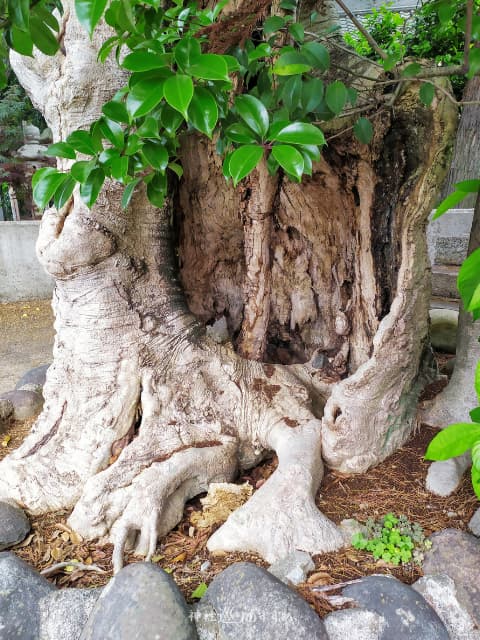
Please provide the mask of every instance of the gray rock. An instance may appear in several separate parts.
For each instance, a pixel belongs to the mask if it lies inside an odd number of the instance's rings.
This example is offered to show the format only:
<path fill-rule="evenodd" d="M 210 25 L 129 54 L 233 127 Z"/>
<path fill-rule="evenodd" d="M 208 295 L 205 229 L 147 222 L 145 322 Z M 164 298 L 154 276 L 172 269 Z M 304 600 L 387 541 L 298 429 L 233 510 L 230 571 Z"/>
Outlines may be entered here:
<path fill-rule="evenodd" d="M 315 565 L 310 555 L 303 551 L 296 550 L 274 563 L 268 569 L 270 573 L 287 585 L 297 585 L 305 581 L 308 573 L 315 569 Z"/>
<path fill-rule="evenodd" d="M 232 565 L 215 577 L 202 600 L 202 605 L 212 607 L 216 613 L 218 625 L 217 636 L 223 640 L 329 640 L 324 624 L 303 598 L 265 570 L 253 564 L 243 562 Z M 215 638 L 215 636 L 204 636 L 200 631 L 200 638 Z M 210 634 L 214 624 L 210 620 Z M 210 613 L 213 609 L 207 608 Z"/>
<path fill-rule="evenodd" d="M 14 410 L 13 403 L 6 398 L 0 398 L 0 430 L 2 425 L 6 423 L 13 415 Z"/>
<path fill-rule="evenodd" d="M 459 299 L 459 294 L 457 286 L 457 279 L 459 270 L 459 266 L 447 265 L 434 265 L 432 268 L 432 294 L 436 296 L 455 299 Z"/>
<path fill-rule="evenodd" d="M 381 575 L 373 575 L 362 579 L 358 582 L 350 585 L 343 589 L 343 596 L 353 599 L 359 607 L 376 613 L 385 619 L 386 625 L 379 637 L 382 640 L 420 640 L 449 640 L 449 635 L 443 623 L 437 614 L 421 595 L 395 578 Z"/>
<path fill-rule="evenodd" d="M 430 338 L 432 346 L 438 350 L 447 353 L 456 354 L 456 349 L 458 318 L 458 311 L 451 309 L 437 309 L 430 309 Z"/>
<path fill-rule="evenodd" d="M 220 640 L 219 631 L 219 624 L 216 612 L 212 605 L 208 602 L 206 598 L 202 598 L 199 603 L 193 606 L 193 616 L 199 640 Z"/>
<path fill-rule="evenodd" d="M 40 600 L 56 590 L 55 588 L 32 568 L 12 553 L 0 552 L 0 639 L 5 640 L 38 640 L 40 631 L 40 621 L 39 604 Z"/>
<path fill-rule="evenodd" d="M 19 390 L 23 389 L 41 392 L 46 380 L 46 374 L 50 365 L 46 364 L 33 368 L 26 372 L 16 384 L 15 389 Z"/>
<path fill-rule="evenodd" d="M 475 622 L 466 609 L 463 603 L 463 594 L 457 594 L 456 584 L 448 575 L 429 575 L 419 579 L 419 580 L 411 586 L 422 595 L 437 613 L 445 625 L 449 633 L 452 640 L 480 640 L 480 631 L 475 629 Z"/>
<path fill-rule="evenodd" d="M 477 537 L 480 537 L 480 508 L 475 511 L 475 512 L 468 524 L 468 528 L 471 532 L 471 533 Z"/>
<path fill-rule="evenodd" d="M 435 252 L 435 260 L 436 264 L 449 265 L 455 265 L 460 266 L 467 256 L 469 238 L 468 234 L 463 236 L 451 237 L 438 237 L 436 241 Z"/>
<path fill-rule="evenodd" d="M 351 545 L 353 536 L 359 533 L 363 533 L 366 537 L 368 532 L 366 526 L 362 524 L 355 519 L 343 519 L 338 526 L 341 532 L 344 539 L 346 545 Z"/>
<path fill-rule="evenodd" d="M 36 416 L 41 411 L 44 400 L 42 395 L 33 391 L 21 390 L 15 390 L 6 393 L 0 396 L 0 400 L 4 399 L 10 401 L 13 406 L 13 418 L 16 420 L 22 421 Z"/>
<path fill-rule="evenodd" d="M 24 540 L 30 530 L 30 523 L 23 510 L 16 506 L 0 501 L 0 552 Z"/>
<path fill-rule="evenodd" d="M 40 631 L 39 640 L 78 640 L 86 624 L 90 614 L 103 589 L 72 589 L 56 590 L 39 602 L 40 620 Z"/>
<path fill-rule="evenodd" d="M 450 495 L 459 485 L 466 470 L 471 463 L 470 451 L 467 452 L 457 457 L 445 460 L 435 461 L 429 465 L 426 481 L 426 488 L 433 493 L 442 497 Z"/>
<path fill-rule="evenodd" d="M 458 595 L 460 592 L 463 604 L 476 623 L 480 628 L 480 541 L 468 533 L 455 529 L 448 528 L 429 536 L 433 546 L 425 555 L 425 559 L 423 563 L 423 570 L 425 574 L 445 574 L 454 580 Z"/>
<path fill-rule="evenodd" d="M 372 611 L 368 611 L 359 609 L 345 609 L 328 614 L 324 620 L 325 626 L 330 640 L 345 640 L 351 637 L 357 640 L 379 640 L 386 626 L 386 619 Z M 355 632 L 353 636 L 352 632 L 353 628 Z"/>
<path fill-rule="evenodd" d="M 129 565 L 119 572 L 104 589 L 93 610 L 81 636 L 81 640 L 194 640 L 198 637 L 191 619 L 191 615 L 183 597 L 171 576 L 158 567 L 149 563 L 139 563 Z"/>

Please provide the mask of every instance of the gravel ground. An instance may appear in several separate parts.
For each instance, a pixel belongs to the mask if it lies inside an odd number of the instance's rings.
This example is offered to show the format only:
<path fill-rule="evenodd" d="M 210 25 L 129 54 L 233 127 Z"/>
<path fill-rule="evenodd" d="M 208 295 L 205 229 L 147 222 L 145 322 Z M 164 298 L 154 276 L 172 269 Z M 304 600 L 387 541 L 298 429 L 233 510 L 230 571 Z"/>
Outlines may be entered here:
<path fill-rule="evenodd" d="M 53 314 L 50 300 L 34 300 L 0 304 L 0 394 L 13 389 L 17 381 L 25 372 L 34 367 L 51 362 L 54 336 L 53 321 Z"/>

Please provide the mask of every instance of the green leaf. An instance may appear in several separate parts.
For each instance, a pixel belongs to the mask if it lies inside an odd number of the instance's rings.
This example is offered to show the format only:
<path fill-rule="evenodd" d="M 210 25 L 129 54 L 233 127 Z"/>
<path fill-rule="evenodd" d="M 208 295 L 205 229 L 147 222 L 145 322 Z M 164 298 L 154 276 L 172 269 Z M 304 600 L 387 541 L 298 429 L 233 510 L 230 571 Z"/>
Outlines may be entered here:
<path fill-rule="evenodd" d="M 229 82 L 230 80 L 228 74 L 228 66 L 223 56 L 215 54 L 201 54 L 189 67 L 187 71 L 189 74 L 197 78 L 211 80 L 223 80 Z"/>
<path fill-rule="evenodd" d="M 407 78 L 416 76 L 417 75 L 421 72 L 422 68 L 422 66 L 418 63 L 411 63 L 404 68 L 402 72 L 402 76 Z"/>
<path fill-rule="evenodd" d="M 79 161 L 73 164 L 70 170 L 71 175 L 76 181 L 80 183 L 84 183 L 95 166 L 95 160 L 91 161 Z"/>
<path fill-rule="evenodd" d="M 356 137 L 360 142 L 364 144 L 368 144 L 371 140 L 373 136 L 373 128 L 371 123 L 368 119 L 364 117 L 360 117 L 357 121 L 354 126 L 354 133 Z"/>
<path fill-rule="evenodd" d="M 241 144 L 247 144 L 254 143 L 258 141 L 255 133 L 248 127 L 242 123 L 234 123 L 225 130 L 225 134 L 228 139 L 234 142 Z"/>
<path fill-rule="evenodd" d="M 47 148 L 46 155 L 59 157 L 63 158 L 74 159 L 76 158 L 76 153 L 74 148 L 69 144 L 65 142 L 60 142 L 51 145 Z"/>
<path fill-rule="evenodd" d="M 124 123 L 130 123 L 130 117 L 124 104 L 125 103 L 114 101 L 110 101 L 103 105 L 102 110 L 103 114 L 109 119 L 113 121 Z"/>
<path fill-rule="evenodd" d="M 199 42 L 196 38 L 185 37 L 180 40 L 174 49 L 174 57 L 177 64 L 185 73 L 188 70 L 190 66 L 196 62 L 201 55 L 201 47 Z"/>
<path fill-rule="evenodd" d="M 419 96 L 421 101 L 424 105 L 429 106 L 432 102 L 435 95 L 435 88 L 432 83 L 426 82 L 428 83 L 422 83 L 419 92 Z"/>
<path fill-rule="evenodd" d="M 262 43 L 251 51 L 248 52 L 248 64 L 254 61 L 271 55 L 272 51 L 270 44 L 266 43 Z"/>
<path fill-rule="evenodd" d="M 299 106 L 302 95 L 303 85 L 301 76 L 295 75 L 288 78 L 281 91 L 281 97 L 284 105 L 290 113 L 294 112 Z"/>
<path fill-rule="evenodd" d="M 472 465 L 471 470 L 471 476 L 472 486 L 475 493 L 478 498 L 480 499 L 480 471 L 476 466 Z"/>
<path fill-rule="evenodd" d="M 172 162 L 168 164 L 168 168 L 176 174 L 179 179 L 183 176 L 183 169 L 178 163 Z"/>
<path fill-rule="evenodd" d="M 137 128 L 137 134 L 144 138 L 157 138 L 159 135 L 159 122 L 156 117 L 151 116 L 147 116 L 144 120 L 142 124 Z"/>
<path fill-rule="evenodd" d="M 46 7 L 50 3 L 46 2 L 44 7 L 42 4 L 36 4 L 32 10 L 32 14 L 36 15 L 41 21 L 45 23 L 54 31 L 59 32 L 60 28 L 57 18 L 53 15 L 51 7 L 49 11 Z"/>
<path fill-rule="evenodd" d="M 22 31 L 16 27 L 12 27 L 10 31 L 11 45 L 14 50 L 23 55 L 28 56 L 32 56 L 33 50 L 33 42 L 29 32 Z"/>
<path fill-rule="evenodd" d="M 340 81 L 335 81 L 329 85 L 326 90 L 325 97 L 326 103 L 329 108 L 337 116 L 343 109 L 345 105 L 348 98 L 348 93 L 346 88 L 344 84 Z"/>
<path fill-rule="evenodd" d="M 29 30 L 30 4 L 29 0 L 8 0 L 8 14 L 13 26 L 17 27 L 19 30 L 27 32 Z"/>
<path fill-rule="evenodd" d="M 95 150 L 91 134 L 86 131 L 80 130 L 74 132 L 67 137 L 66 142 L 79 152 L 89 155 L 95 155 Z"/>
<path fill-rule="evenodd" d="M 163 90 L 165 99 L 169 105 L 183 115 L 186 120 L 188 119 L 188 108 L 193 97 L 194 89 L 191 77 L 184 75 L 178 74 L 167 79 L 165 82 Z"/>
<path fill-rule="evenodd" d="M 75 180 L 69 176 L 57 189 L 54 196 L 54 203 L 55 207 L 59 210 L 67 203 L 72 194 L 76 184 Z"/>
<path fill-rule="evenodd" d="M 471 180 L 466 180 L 455 184 L 456 190 L 467 193 L 475 193 L 480 191 L 480 180 L 476 179 Z"/>
<path fill-rule="evenodd" d="M 247 145 L 239 148 L 233 152 L 230 158 L 229 168 L 229 172 L 233 180 L 235 186 L 255 168 L 263 155 L 263 147 L 256 145 Z"/>
<path fill-rule="evenodd" d="M 444 460 L 461 455 L 471 448 L 476 441 L 480 438 L 480 424 L 472 423 L 456 423 L 445 428 L 438 433 L 430 443 L 425 454 L 425 458 L 429 460 Z"/>
<path fill-rule="evenodd" d="M 124 181 L 128 173 L 129 158 L 125 156 L 119 156 L 119 157 L 112 159 L 110 166 L 112 178 Z"/>
<path fill-rule="evenodd" d="M 162 110 L 160 118 L 162 124 L 167 132 L 171 135 L 173 135 L 184 120 L 183 116 L 177 111 L 169 106 L 170 105 L 165 105 Z"/>
<path fill-rule="evenodd" d="M 198 585 L 191 595 L 191 598 L 194 598 L 199 599 L 203 597 L 208 588 L 205 582 L 202 582 L 202 583 Z"/>
<path fill-rule="evenodd" d="M 85 181 L 80 185 L 80 195 L 82 199 L 90 209 L 96 201 L 105 180 L 105 173 L 101 168 L 97 168 L 92 170 Z"/>
<path fill-rule="evenodd" d="M 480 402 L 480 361 L 476 364 L 474 383 L 475 389 L 477 396 L 478 401 Z"/>
<path fill-rule="evenodd" d="M 454 191 L 449 195 L 438 205 L 432 218 L 433 221 L 438 218 L 449 210 L 449 209 L 453 208 L 467 196 L 467 192 L 463 191 Z"/>
<path fill-rule="evenodd" d="M 323 132 L 317 127 L 309 123 L 294 122 L 281 129 L 276 135 L 272 136 L 272 140 L 285 143 L 307 145 L 325 145 L 325 138 Z"/>
<path fill-rule="evenodd" d="M 267 110 L 260 100 L 250 95 L 240 95 L 235 100 L 235 107 L 238 114 L 251 129 L 263 139 L 268 131 L 269 123 L 269 118 Z"/>
<path fill-rule="evenodd" d="M 78 20 L 91 36 L 94 29 L 102 16 L 107 4 L 107 0 L 75 0 L 75 7 Z"/>
<path fill-rule="evenodd" d="M 302 44 L 305 38 L 304 30 L 303 26 L 299 23 L 293 23 L 289 25 L 288 30 L 291 35 L 295 41 Z"/>
<path fill-rule="evenodd" d="M 130 202 L 136 187 L 141 180 L 141 178 L 137 178 L 129 182 L 124 191 L 122 196 L 121 205 L 123 209 L 127 208 Z"/>
<path fill-rule="evenodd" d="M 480 423 L 480 407 L 476 407 L 476 408 L 470 411 L 469 413 L 470 417 L 473 422 Z"/>
<path fill-rule="evenodd" d="M 51 167 L 47 167 L 36 172 L 33 181 L 32 179 L 33 191 L 33 199 L 39 208 L 45 208 L 53 197 L 58 188 L 65 182 L 69 175 L 59 172 L 58 170 Z"/>
<path fill-rule="evenodd" d="M 43 54 L 50 56 L 55 54 L 59 48 L 59 44 L 55 35 L 48 26 L 37 17 L 32 15 L 30 19 L 30 33 L 34 44 Z"/>
<path fill-rule="evenodd" d="M 317 42 L 308 42 L 303 44 L 300 50 L 307 60 L 313 67 L 322 71 L 328 70 L 330 66 L 330 55 L 328 49 L 324 46 Z"/>
<path fill-rule="evenodd" d="M 167 180 L 165 175 L 156 173 L 147 185 L 147 196 L 150 202 L 157 207 L 162 207 L 164 203 L 165 198 L 167 189 Z"/>
<path fill-rule="evenodd" d="M 282 17 L 278 16 L 271 16 L 265 20 L 263 26 L 264 34 L 268 36 L 268 35 L 277 31 L 285 26 L 285 21 Z"/>
<path fill-rule="evenodd" d="M 274 73 L 281 76 L 286 76 L 300 74 L 310 71 L 312 67 L 306 57 L 295 51 L 290 51 L 279 56 L 274 65 L 273 70 Z"/>
<path fill-rule="evenodd" d="M 293 147 L 288 145 L 275 145 L 272 149 L 272 155 L 281 167 L 289 174 L 300 180 L 304 170 L 304 159 L 301 153 Z"/>
<path fill-rule="evenodd" d="M 441 24 L 444 25 L 450 21 L 455 15 L 457 8 L 455 3 L 447 2 L 439 2 L 437 10 L 439 19 Z"/>
<path fill-rule="evenodd" d="M 465 309 L 469 311 L 474 311 L 480 308 L 480 247 L 473 251 L 463 263 L 460 269 L 457 281 L 457 286 L 460 292 Z"/>
<path fill-rule="evenodd" d="M 135 83 L 129 91 L 126 102 L 126 108 L 128 113 L 133 117 L 139 117 L 144 116 L 151 112 L 158 104 L 164 96 L 164 80 L 157 78 L 146 78 Z"/>
<path fill-rule="evenodd" d="M 106 139 L 118 149 L 122 149 L 124 145 L 124 133 L 122 128 L 120 124 L 114 121 L 107 118 L 102 118 L 99 122 L 99 126 L 103 136 Z"/>
<path fill-rule="evenodd" d="M 170 64 L 172 56 L 168 54 L 158 54 L 143 50 L 137 50 L 126 56 L 121 65 L 125 69 L 136 72 L 142 72 L 162 68 Z"/>
<path fill-rule="evenodd" d="M 164 145 L 159 141 L 147 141 L 142 148 L 142 152 L 152 168 L 159 171 L 165 171 L 169 160 L 169 155 Z"/>
<path fill-rule="evenodd" d="M 213 96 L 207 89 L 200 87 L 195 87 L 194 94 L 188 110 L 189 122 L 198 130 L 204 133 L 210 138 L 218 120 L 218 106 Z"/>
<path fill-rule="evenodd" d="M 322 80 L 318 78 L 312 78 L 303 83 L 301 100 L 305 112 L 314 112 L 322 100 L 324 92 L 324 85 Z"/>

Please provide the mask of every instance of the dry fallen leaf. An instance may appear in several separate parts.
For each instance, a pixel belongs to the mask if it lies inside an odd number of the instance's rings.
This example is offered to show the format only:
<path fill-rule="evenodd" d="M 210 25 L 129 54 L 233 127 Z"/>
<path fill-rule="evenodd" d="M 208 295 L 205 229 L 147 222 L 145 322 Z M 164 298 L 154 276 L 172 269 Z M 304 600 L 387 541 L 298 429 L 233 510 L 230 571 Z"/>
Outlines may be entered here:
<path fill-rule="evenodd" d="M 186 552 L 182 552 L 174 558 L 173 558 L 172 562 L 176 563 L 179 562 L 184 562 L 185 560 L 187 555 Z"/>
<path fill-rule="evenodd" d="M 70 541 L 70 534 L 66 532 L 63 532 L 60 537 L 66 542 Z"/>
<path fill-rule="evenodd" d="M 333 580 L 329 573 L 323 572 L 316 572 L 309 576 L 307 581 L 309 584 L 324 585 L 328 584 Z"/>

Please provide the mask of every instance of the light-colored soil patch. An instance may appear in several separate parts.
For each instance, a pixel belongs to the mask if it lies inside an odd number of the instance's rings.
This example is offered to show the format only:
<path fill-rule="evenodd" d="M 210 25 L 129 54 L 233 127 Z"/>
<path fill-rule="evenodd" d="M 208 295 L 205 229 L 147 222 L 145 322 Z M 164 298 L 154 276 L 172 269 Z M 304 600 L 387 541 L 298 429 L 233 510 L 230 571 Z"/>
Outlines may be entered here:
<path fill-rule="evenodd" d="M 53 320 L 53 314 L 50 300 L 33 300 L 14 303 L 0 303 L 0 394 L 12 390 L 17 381 L 25 372 L 34 367 L 51 362 L 54 337 Z"/>

